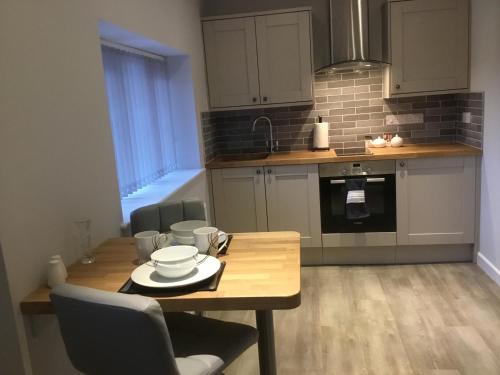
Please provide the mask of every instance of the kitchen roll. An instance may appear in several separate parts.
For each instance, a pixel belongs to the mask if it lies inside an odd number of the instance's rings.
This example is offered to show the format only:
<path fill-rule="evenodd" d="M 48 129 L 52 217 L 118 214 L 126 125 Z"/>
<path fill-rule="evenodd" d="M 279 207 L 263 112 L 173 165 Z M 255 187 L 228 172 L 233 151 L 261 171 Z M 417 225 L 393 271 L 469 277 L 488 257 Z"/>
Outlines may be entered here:
<path fill-rule="evenodd" d="M 329 123 L 327 122 L 317 122 L 319 123 L 315 123 L 314 127 L 313 144 L 313 148 L 316 149 L 329 149 Z"/>

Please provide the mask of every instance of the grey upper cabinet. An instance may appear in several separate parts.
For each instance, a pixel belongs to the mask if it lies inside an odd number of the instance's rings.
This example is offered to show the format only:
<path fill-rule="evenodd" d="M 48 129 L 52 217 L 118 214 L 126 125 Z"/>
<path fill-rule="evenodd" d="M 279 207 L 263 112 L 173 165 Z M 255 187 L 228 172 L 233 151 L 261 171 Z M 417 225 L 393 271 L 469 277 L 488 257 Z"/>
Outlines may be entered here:
<path fill-rule="evenodd" d="M 310 33 L 310 17 L 309 12 L 294 12 L 289 13 L 260 16 L 256 17 L 257 44 L 261 99 L 261 103 L 279 103 L 307 101 L 312 100 L 311 48 Z"/>
<path fill-rule="evenodd" d="M 476 194 L 475 190 L 476 178 L 475 157 L 444 157 L 437 158 L 402 160 L 397 161 L 396 181 L 397 187 L 397 245 L 466 244 L 474 243 L 475 223 L 475 204 Z"/>
<path fill-rule="evenodd" d="M 204 22 L 203 27 L 210 102 L 212 107 L 226 107 L 252 105 L 260 101 L 255 28 L 254 16 L 242 18 Z"/>
<path fill-rule="evenodd" d="M 407 1 L 391 2 L 390 7 L 390 41 L 392 65 L 386 69 L 385 97 L 393 97 L 427 93 L 464 91 L 469 88 L 469 0 L 411 0 Z"/>
<path fill-rule="evenodd" d="M 310 11 L 304 10 L 268 14 L 262 13 L 245 17 L 207 20 L 203 21 L 203 27 L 210 106 L 217 109 L 279 104 L 309 103 L 313 100 L 312 81 L 311 21 Z"/>

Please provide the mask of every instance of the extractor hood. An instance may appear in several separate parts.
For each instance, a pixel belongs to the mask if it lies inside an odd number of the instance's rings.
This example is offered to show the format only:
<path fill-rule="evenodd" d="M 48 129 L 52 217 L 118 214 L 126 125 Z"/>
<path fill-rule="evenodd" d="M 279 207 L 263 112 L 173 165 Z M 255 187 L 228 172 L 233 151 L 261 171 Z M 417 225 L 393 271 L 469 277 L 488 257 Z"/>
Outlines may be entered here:
<path fill-rule="evenodd" d="M 341 69 L 365 67 L 389 63 L 387 26 L 388 18 L 388 5 L 386 0 L 330 0 L 330 64 L 317 71 L 326 71 L 339 68 Z"/>

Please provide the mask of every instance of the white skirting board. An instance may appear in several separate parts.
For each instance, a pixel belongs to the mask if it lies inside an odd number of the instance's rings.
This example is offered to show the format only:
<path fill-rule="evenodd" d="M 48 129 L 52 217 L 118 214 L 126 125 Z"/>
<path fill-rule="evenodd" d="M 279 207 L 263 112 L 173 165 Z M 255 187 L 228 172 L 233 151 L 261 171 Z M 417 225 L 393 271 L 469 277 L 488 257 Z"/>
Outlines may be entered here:
<path fill-rule="evenodd" d="M 480 268 L 491 278 L 499 285 L 500 285 L 500 270 L 489 260 L 480 252 L 477 255 L 477 263 Z"/>

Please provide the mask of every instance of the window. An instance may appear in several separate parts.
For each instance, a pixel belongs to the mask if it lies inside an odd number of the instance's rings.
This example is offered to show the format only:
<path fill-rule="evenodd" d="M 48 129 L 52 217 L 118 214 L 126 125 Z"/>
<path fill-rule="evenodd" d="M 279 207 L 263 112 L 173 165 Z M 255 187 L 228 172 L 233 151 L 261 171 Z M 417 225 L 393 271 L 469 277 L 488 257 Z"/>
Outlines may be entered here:
<path fill-rule="evenodd" d="M 120 193 L 122 198 L 155 181 L 176 169 L 176 165 L 173 129 L 171 124 L 168 79 L 166 63 L 164 59 L 153 55 L 139 54 L 103 45 L 102 51 L 105 77 L 117 170 Z"/>

